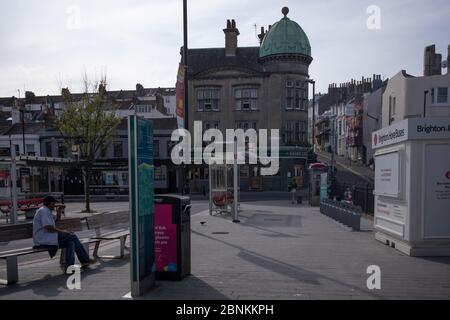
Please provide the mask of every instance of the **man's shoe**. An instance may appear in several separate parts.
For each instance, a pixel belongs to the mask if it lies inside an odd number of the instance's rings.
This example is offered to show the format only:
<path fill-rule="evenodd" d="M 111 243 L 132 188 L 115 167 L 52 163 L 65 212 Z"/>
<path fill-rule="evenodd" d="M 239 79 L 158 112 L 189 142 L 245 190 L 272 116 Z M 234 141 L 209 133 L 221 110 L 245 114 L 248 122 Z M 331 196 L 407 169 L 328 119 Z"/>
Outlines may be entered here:
<path fill-rule="evenodd" d="M 74 265 L 72 266 L 73 268 L 71 272 L 68 271 L 68 268 L 70 267 L 64 267 L 64 273 L 65 275 L 69 275 L 69 276 L 74 274 L 74 271 L 78 269 L 81 270 L 83 268 L 82 265 Z"/>
<path fill-rule="evenodd" d="M 81 264 L 81 268 L 85 268 L 91 265 L 92 264 L 94 264 L 98 261 L 94 259 L 88 259 L 90 260 Z"/>

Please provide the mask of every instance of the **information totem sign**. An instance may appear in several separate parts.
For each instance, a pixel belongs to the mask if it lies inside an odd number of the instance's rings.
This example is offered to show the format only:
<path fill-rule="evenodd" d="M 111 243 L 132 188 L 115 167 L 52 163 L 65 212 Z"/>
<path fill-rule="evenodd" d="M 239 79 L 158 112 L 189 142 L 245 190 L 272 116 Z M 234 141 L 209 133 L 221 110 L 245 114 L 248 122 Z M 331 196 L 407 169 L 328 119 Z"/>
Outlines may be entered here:
<path fill-rule="evenodd" d="M 321 180 L 320 181 L 320 203 L 321 203 L 326 199 L 328 198 L 328 174 L 326 173 L 322 173 L 320 176 Z"/>
<path fill-rule="evenodd" d="M 130 269 L 131 283 L 131 296 L 138 297 L 150 289 L 155 286 L 155 267 L 154 244 L 154 172 L 153 149 L 153 125 L 151 121 L 133 115 L 129 117 L 128 122 L 129 151 L 130 203 L 131 258 Z"/>

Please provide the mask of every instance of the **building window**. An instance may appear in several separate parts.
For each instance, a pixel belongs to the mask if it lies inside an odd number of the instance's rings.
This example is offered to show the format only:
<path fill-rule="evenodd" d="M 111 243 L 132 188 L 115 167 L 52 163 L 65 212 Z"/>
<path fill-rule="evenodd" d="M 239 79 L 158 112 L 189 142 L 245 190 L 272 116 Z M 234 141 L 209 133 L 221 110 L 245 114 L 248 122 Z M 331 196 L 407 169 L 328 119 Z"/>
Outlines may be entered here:
<path fill-rule="evenodd" d="M 389 125 L 391 125 L 395 119 L 393 116 L 395 115 L 396 111 L 396 98 L 391 96 L 389 96 L 389 120 L 388 118 Z"/>
<path fill-rule="evenodd" d="M 220 97 L 220 89 L 218 88 L 200 88 L 202 89 L 197 89 L 196 94 L 198 111 L 219 111 Z"/>
<path fill-rule="evenodd" d="M 36 154 L 35 149 L 35 145 L 33 144 L 28 144 L 26 145 L 27 155 L 30 156 L 35 156 Z"/>
<path fill-rule="evenodd" d="M 235 110 L 240 111 L 251 111 L 258 110 L 258 89 L 256 88 L 239 88 L 235 90 Z"/>
<path fill-rule="evenodd" d="M 58 146 L 58 157 L 61 158 L 66 158 L 67 154 L 67 148 L 63 143 L 59 143 Z"/>
<path fill-rule="evenodd" d="M 135 106 L 137 113 L 149 113 L 154 109 L 156 108 L 154 106 L 146 105 L 138 105 L 136 106 Z"/>
<path fill-rule="evenodd" d="M 239 171 L 240 177 L 246 178 L 249 177 L 249 166 L 247 165 L 243 165 L 239 166 Z"/>
<path fill-rule="evenodd" d="M 203 133 L 208 130 L 211 129 L 219 129 L 219 122 L 215 121 L 216 122 L 203 122 Z"/>
<path fill-rule="evenodd" d="M 441 88 L 437 88 L 437 99 L 436 103 L 439 104 L 446 104 L 448 101 L 448 88 L 444 87 L 439 87 Z"/>
<path fill-rule="evenodd" d="M 167 141 L 167 153 L 168 157 L 170 157 L 172 152 L 173 147 L 177 144 L 176 143 L 175 141 L 168 140 L 170 141 Z"/>
<path fill-rule="evenodd" d="M 283 139 L 284 143 L 287 144 L 297 144 L 306 142 L 307 138 L 307 123 L 302 121 L 287 121 L 285 124 Z"/>
<path fill-rule="evenodd" d="M 307 102 L 307 94 L 304 88 L 304 83 L 300 81 L 286 81 L 286 110 L 306 110 Z"/>
<path fill-rule="evenodd" d="M 160 167 L 154 167 L 154 180 L 157 181 L 162 181 L 163 179 L 162 168 Z"/>
<path fill-rule="evenodd" d="M 16 144 L 15 146 L 14 144 L 15 150 L 15 154 L 16 156 L 20 156 L 20 146 Z"/>
<path fill-rule="evenodd" d="M 242 129 L 245 131 L 249 129 L 252 129 L 257 130 L 257 123 L 253 121 L 236 121 L 235 125 L 236 129 Z"/>
<path fill-rule="evenodd" d="M 396 97 L 393 97 L 392 102 L 392 115 L 396 115 Z"/>
<path fill-rule="evenodd" d="M 154 157 L 157 158 L 160 156 L 160 141 L 158 140 L 154 140 L 153 143 L 153 149 Z"/>
<path fill-rule="evenodd" d="M 166 181 L 167 179 L 166 174 L 167 176 L 167 167 L 165 166 L 155 166 L 154 169 L 154 180 L 157 181 Z"/>
<path fill-rule="evenodd" d="M 53 157 L 52 147 L 52 143 L 50 142 L 46 142 L 45 144 L 45 148 L 46 156 L 49 157 Z"/>
<path fill-rule="evenodd" d="M 100 151 L 100 155 L 101 153 L 100 157 L 102 158 L 106 158 L 107 156 L 107 149 L 108 149 L 107 145 L 103 144 L 102 145 Z"/>
<path fill-rule="evenodd" d="M 114 152 L 114 158 L 123 158 L 123 143 L 122 141 L 118 141 L 114 143 L 114 148 L 113 146 Z"/>
<path fill-rule="evenodd" d="M 121 174 L 122 178 L 122 185 L 127 186 L 128 186 L 129 182 L 128 179 L 129 177 L 127 172 L 124 172 Z"/>

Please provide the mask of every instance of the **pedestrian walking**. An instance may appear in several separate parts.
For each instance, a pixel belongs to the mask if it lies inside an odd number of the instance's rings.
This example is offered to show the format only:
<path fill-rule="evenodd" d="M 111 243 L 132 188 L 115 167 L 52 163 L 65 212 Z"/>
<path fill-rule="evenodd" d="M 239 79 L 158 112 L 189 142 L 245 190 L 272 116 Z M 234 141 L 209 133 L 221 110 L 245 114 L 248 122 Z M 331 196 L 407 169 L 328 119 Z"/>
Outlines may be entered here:
<path fill-rule="evenodd" d="M 292 204 L 295 204 L 295 198 L 297 191 L 297 185 L 295 179 L 292 180 L 291 188 L 292 200 Z"/>

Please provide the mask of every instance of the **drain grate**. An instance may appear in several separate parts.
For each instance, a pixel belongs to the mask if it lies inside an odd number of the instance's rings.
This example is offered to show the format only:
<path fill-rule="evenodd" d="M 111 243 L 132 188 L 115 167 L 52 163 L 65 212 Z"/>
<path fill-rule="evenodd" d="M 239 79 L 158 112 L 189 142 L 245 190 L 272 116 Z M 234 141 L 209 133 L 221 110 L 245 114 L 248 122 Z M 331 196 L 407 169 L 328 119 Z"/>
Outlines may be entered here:
<path fill-rule="evenodd" d="M 213 235 L 225 235 L 229 234 L 229 232 L 212 232 Z"/>

